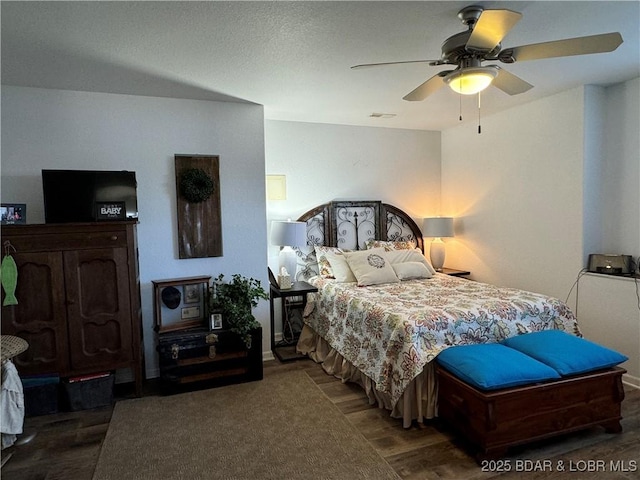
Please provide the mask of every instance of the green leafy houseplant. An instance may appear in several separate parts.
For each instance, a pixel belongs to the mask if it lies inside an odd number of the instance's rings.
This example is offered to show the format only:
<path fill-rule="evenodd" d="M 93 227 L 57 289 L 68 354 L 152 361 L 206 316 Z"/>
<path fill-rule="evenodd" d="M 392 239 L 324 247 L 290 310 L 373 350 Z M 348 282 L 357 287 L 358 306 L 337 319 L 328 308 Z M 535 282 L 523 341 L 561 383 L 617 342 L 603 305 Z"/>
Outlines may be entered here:
<path fill-rule="evenodd" d="M 209 292 L 209 304 L 210 312 L 222 312 L 223 320 L 227 323 L 229 330 L 239 335 L 247 347 L 251 349 L 251 338 L 250 331 L 261 326 L 252 313 L 252 309 L 256 307 L 260 299 L 269 299 L 268 293 L 262 287 L 259 281 L 253 278 L 248 278 L 238 274 L 234 274 L 230 282 L 224 282 L 224 275 L 220 274 L 214 280 Z"/>

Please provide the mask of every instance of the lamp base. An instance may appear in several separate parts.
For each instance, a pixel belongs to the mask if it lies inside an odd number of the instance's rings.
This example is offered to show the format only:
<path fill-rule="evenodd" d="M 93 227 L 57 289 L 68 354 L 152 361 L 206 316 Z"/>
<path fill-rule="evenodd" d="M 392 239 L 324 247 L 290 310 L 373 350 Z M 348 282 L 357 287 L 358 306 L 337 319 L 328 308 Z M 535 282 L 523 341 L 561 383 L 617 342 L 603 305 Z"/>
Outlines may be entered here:
<path fill-rule="evenodd" d="M 435 238 L 432 242 L 430 248 L 430 258 L 432 265 L 436 271 L 441 272 L 444 264 L 445 258 L 445 245 L 441 238 Z"/>

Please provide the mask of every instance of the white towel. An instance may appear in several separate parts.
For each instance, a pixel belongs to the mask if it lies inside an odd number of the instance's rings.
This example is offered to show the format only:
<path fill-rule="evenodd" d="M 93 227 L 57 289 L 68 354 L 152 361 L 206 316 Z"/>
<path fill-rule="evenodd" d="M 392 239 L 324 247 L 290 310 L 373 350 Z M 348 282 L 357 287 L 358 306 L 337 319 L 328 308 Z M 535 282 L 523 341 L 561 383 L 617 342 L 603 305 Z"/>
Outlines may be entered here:
<path fill-rule="evenodd" d="M 15 366 L 11 360 L 6 360 L 2 366 L 2 384 L 0 394 L 0 431 L 2 434 L 2 450 L 14 444 L 18 434 L 21 434 L 23 430 L 24 414 L 25 410 L 24 401 L 23 386 Z"/>

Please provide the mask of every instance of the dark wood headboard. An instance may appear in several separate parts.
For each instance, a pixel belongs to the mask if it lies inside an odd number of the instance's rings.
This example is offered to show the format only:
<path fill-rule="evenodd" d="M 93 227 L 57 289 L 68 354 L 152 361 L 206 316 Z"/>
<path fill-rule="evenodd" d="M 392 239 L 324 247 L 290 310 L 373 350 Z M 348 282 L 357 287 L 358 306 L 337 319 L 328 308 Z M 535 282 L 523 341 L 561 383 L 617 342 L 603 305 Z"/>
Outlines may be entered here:
<path fill-rule="evenodd" d="M 332 201 L 316 207 L 299 217 L 298 221 L 307 222 L 307 247 L 295 248 L 298 256 L 298 271 L 295 279 L 303 280 L 317 274 L 317 263 L 314 247 L 324 245 L 353 250 L 365 249 L 367 240 L 414 241 L 417 247 L 424 251 L 423 239 L 421 230 L 412 218 L 397 207 L 378 201 Z"/>

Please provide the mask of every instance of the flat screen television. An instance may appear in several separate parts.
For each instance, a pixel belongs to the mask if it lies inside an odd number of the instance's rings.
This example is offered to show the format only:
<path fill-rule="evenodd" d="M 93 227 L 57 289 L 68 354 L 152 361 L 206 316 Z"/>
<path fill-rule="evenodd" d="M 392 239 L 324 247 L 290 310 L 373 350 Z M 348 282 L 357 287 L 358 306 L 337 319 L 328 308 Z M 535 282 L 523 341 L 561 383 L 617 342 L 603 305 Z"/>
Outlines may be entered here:
<path fill-rule="evenodd" d="M 137 201 L 137 185 L 135 172 L 129 171 L 69 170 L 54 170 L 42 169 L 42 178 L 44 201 L 45 223 L 90 222 L 112 220 L 130 220 L 138 218 Z"/>

